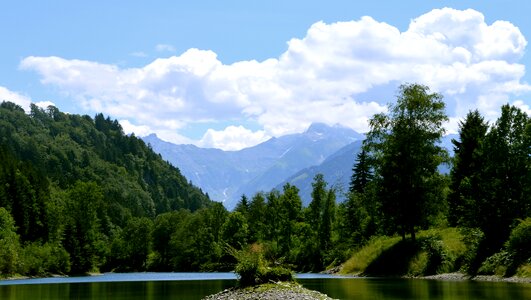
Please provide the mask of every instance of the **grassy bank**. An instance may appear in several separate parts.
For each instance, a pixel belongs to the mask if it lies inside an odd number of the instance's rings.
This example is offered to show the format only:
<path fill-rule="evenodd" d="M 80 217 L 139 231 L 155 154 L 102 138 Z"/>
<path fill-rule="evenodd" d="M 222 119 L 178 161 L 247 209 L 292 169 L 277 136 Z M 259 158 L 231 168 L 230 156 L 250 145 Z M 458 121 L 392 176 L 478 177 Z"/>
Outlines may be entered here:
<path fill-rule="evenodd" d="M 415 242 L 409 239 L 404 240 L 396 236 L 392 237 L 382 236 L 373 238 L 364 246 L 355 252 L 342 266 L 340 273 L 367 276 L 426 276 L 456 272 L 467 273 L 469 263 L 473 259 L 479 243 L 476 232 L 465 231 L 455 228 L 447 228 L 443 229 L 433 229 L 419 232 Z M 511 274 L 507 274 L 507 267 L 510 254 L 503 249 L 483 262 L 477 274 L 487 275 L 531 277 L 531 265 L 527 260 L 515 266 L 516 271 Z"/>

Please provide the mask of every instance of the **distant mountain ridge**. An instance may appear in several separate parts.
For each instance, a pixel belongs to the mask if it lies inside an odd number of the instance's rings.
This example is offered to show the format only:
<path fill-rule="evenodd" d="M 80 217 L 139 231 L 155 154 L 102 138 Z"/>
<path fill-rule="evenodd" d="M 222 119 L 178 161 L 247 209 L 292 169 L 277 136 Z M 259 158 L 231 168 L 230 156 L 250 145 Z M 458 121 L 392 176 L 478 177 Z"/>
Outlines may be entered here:
<path fill-rule="evenodd" d="M 316 174 L 323 174 L 324 180 L 328 183 L 329 187 L 333 187 L 336 191 L 336 199 L 339 203 L 343 201 L 349 189 L 350 181 L 357 155 L 362 148 L 363 138 L 343 147 L 329 157 L 321 164 L 302 169 L 296 173 L 287 178 L 276 186 L 276 189 L 281 190 L 284 184 L 289 183 L 298 187 L 300 191 L 300 196 L 302 201 L 305 206 L 311 202 L 311 194 L 312 188 L 311 184 Z M 441 139 L 440 145 L 447 150 L 451 157 L 453 155 L 453 145 L 451 140 L 459 138 L 457 134 L 450 134 Z M 450 172 L 450 167 L 444 164 L 439 167 L 439 171 L 446 174 Z"/>
<path fill-rule="evenodd" d="M 143 138 L 146 143 L 150 144 L 154 151 L 160 153 L 162 157 L 179 168 L 183 175 L 205 191 L 213 200 L 222 201 L 227 208 L 232 209 L 243 193 L 250 197 L 259 191 L 269 191 L 290 176 L 303 169 L 323 163 L 330 156 L 340 149 L 354 142 L 362 140 L 364 136 L 351 129 L 340 126 L 330 126 L 319 123 L 314 123 L 303 133 L 293 134 L 271 139 L 256 146 L 236 151 L 224 151 L 217 149 L 209 149 L 201 148 L 191 145 L 177 145 L 160 140 L 156 135 L 150 135 Z"/>
<path fill-rule="evenodd" d="M 233 209 L 243 193 L 249 197 L 260 191 L 267 192 L 274 188 L 281 190 L 284 183 L 289 183 L 298 187 L 304 205 L 308 205 L 311 200 L 311 183 L 315 175 L 319 173 L 323 174 L 325 181 L 337 190 L 337 202 L 344 201 L 344 195 L 348 190 L 351 175 L 356 156 L 361 148 L 364 136 L 351 129 L 340 126 L 330 126 L 319 123 L 314 123 L 303 133 L 293 134 L 271 139 L 256 146 L 236 151 L 225 151 L 218 149 L 201 148 L 191 145 L 177 145 L 160 140 L 155 134 L 143 138 L 146 143 L 150 144 L 154 151 L 160 153 L 162 157 L 179 168 L 182 174 L 209 195 L 213 200 L 223 202 L 228 209 Z M 447 135 L 441 141 L 441 145 L 453 154 L 451 139 L 459 137 L 456 135 Z M 448 166 L 442 165 L 439 170 L 446 174 L 449 170 Z"/>

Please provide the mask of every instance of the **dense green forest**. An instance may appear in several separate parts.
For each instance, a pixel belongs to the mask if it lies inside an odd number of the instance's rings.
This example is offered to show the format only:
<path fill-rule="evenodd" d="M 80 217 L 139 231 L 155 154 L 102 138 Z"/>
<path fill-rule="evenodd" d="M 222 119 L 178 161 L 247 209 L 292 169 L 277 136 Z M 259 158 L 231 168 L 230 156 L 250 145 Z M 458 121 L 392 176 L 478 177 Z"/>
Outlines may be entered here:
<path fill-rule="evenodd" d="M 336 203 L 337 188 L 325 182 L 321 174 L 314 177 L 310 206 L 303 208 L 297 187 L 287 184 L 279 191 L 260 192 L 249 197 L 243 195 L 234 211 L 230 212 L 186 181 L 176 168 L 165 162 L 137 137 L 124 135 L 119 124 L 100 114 L 94 118 L 61 113 L 54 106 L 44 110 L 32 105 L 29 115 L 12 103 L 4 102 L 0 107 L 0 275 L 20 274 L 77 273 L 104 271 L 210 271 L 233 270 L 237 252 L 258 252 L 270 265 L 282 266 L 299 271 L 321 271 L 359 257 L 368 245 L 384 244 L 392 239 L 396 253 L 410 256 L 411 261 L 425 260 L 417 275 L 454 271 L 496 273 L 499 266 L 506 266 L 502 275 L 512 275 L 520 265 L 531 266 L 531 119 L 522 110 L 505 104 L 496 123 L 488 124 L 478 111 L 472 111 L 459 123 L 459 138 L 454 141 L 454 158 L 437 144 L 444 134 L 443 125 L 447 120 L 443 98 L 420 84 L 401 85 L 396 103 L 390 105 L 387 113 L 375 115 L 370 121 L 370 130 L 354 166 L 346 202 Z M 458 255 L 448 248 L 446 236 L 441 233 L 448 233 L 463 246 Z M 440 174 L 438 168 L 442 163 L 451 166 L 450 174 Z M 377 270 L 377 264 L 364 270 Z M 407 260 L 394 256 L 391 260 Z"/>
<path fill-rule="evenodd" d="M 181 209 L 192 212 L 213 205 L 206 194 L 192 185 L 180 174 L 179 170 L 163 160 L 138 138 L 124 135 L 119 123 L 99 114 L 94 117 L 66 114 L 53 107 L 44 110 L 32 104 L 29 115 L 20 107 L 10 102 L 3 102 L 0 106 L 0 274 L 82 273 L 92 271 L 113 269 L 119 267 L 126 261 L 131 269 L 140 269 L 144 264 L 138 256 L 149 250 L 140 247 L 151 247 L 150 234 L 153 221 L 156 216 Z"/>

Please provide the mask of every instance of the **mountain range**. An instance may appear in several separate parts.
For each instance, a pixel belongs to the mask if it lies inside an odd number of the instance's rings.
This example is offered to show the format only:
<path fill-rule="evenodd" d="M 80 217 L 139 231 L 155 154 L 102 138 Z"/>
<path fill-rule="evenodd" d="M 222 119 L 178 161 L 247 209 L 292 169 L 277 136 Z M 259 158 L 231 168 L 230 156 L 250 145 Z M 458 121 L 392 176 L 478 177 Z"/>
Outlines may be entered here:
<path fill-rule="evenodd" d="M 226 151 L 210 148 L 202 148 L 192 145 L 178 145 L 163 141 L 153 134 L 142 139 L 165 159 L 179 168 L 183 175 L 209 195 L 211 199 L 222 202 L 228 209 L 233 209 L 243 194 L 249 197 L 260 191 L 269 191 L 274 188 L 281 190 L 284 183 L 289 183 L 299 188 L 303 205 L 308 205 L 311 200 L 311 184 L 315 175 L 319 173 L 323 174 L 325 181 L 337 191 L 337 200 L 342 201 L 349 184 L 353 166 L 357 155 L 361 148 L 364 135 L 353 130 L 339 125 L 331 126 L 320 123 L 314 123 L 304 132 L 271 139 L 255 146 L 237 151 Z M 442 138 L 441 145 L 451 151 L 451 139 L 457 135 L 449 135 Z M 441 166 L 440 171 L 449 172 L 447 167 Z"/>
<path fill-rule="evenodd" d="M 237 151 L 223 151 L 218 149 L 202 148 L 191 145 L 177 145 L 163 141 L 153 134 L 143 138 L 146 143 L 150 145 L 154 151 L 160 153 L 162 157 L 179 168 L 182 174 L 209 195 L 211 199 L 222 202 L 229 210 L 234 207 L 243 194 L 251 196 L 260 191 L 268 191 L 274 188 L 291 176 L 304 169 L 319 165 L 324 162 L 342 148 L 356 142 L 361 143 L 364 136 L 351 129 L 337 125 L 331 126 L 319 123 L 314 123 L 304 132 L 271 139 L 255 146 Z"/>

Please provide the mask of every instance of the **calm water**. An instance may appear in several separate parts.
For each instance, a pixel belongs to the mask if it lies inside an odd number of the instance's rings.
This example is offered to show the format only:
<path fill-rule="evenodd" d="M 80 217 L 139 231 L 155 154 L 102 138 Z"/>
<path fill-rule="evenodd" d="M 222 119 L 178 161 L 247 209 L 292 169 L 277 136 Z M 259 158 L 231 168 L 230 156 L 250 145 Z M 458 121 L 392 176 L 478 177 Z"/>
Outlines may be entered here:
<path fill-rule="evenodd" d="M 101 276 L 65 278 L 51 278 L 9 281 L 0 281 L 0 299 L 5 300 L 38 299 L 92 299 L 156 300 L 177 299 L 200 299 L 205 296 L 236 285 L 235 275 L 231 273 L 134 273 L 132 274 L 105 274 Z M 306 287 L 323 292 L 334 298 L 341 299 L 354 299 L 358 300 L 371 299 L 400 300 L 405 299 L 445 299 L 460 300 L 509 299 L 513 300 L 524 299 L 531 299 L 531 284 L 472 282 L 435 281 L 427 280 L 350 278 L 339 278 L 318 274 L 303 274 L 298 276 L 298 281 Z"/>

